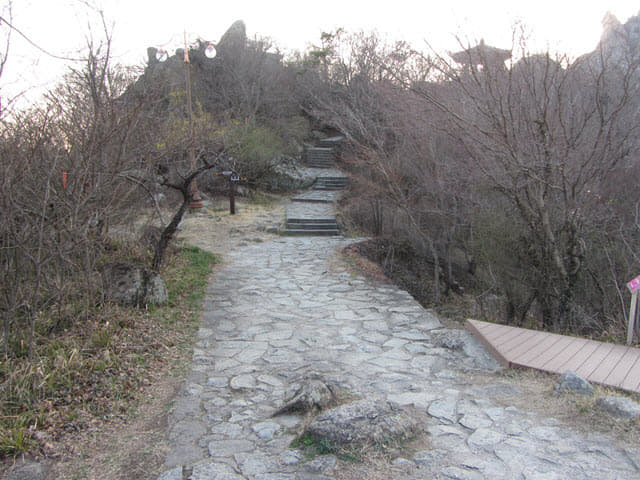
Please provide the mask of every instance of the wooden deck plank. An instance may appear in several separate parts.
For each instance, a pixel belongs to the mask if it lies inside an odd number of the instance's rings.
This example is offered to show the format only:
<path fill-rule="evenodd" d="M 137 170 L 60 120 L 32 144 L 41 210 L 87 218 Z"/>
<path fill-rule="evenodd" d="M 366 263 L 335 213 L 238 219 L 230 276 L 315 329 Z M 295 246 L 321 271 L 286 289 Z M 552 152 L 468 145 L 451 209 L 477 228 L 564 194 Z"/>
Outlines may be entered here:
<path fill-rule="evenodd" d="M 496 347 L 502 351 L 509 348 L 511 344 L 519 338 L 523 333 L 512 327 L 508 330 L 505 329 L 505 332 L 498 338 L 492 342 Z"/>
<path fill-rule="evenodd" d="M 545 335 L 543 337 L 539 338 L 537 343 L 531 346 L 527 351 L 522 353 L 518 358 L 518 362 L 523 364 L 525 367 L 530 360 L 530 359 L 535 358 L 545 351 L 557 341 L 556 337 Z"/>
<path fill-rule="evenodd" d="M 518 359 L 518 364 L 536 369 L 541 363 L 543 358 L 548 358 L 549 355 L 555 356 L 565 344 L 561 336 L 554 335 L 547 335 L 542 340 L 542 341 L 528 352 Z"/>
<path fill-rule="evenodd" d="M 531 368 L 557 373 L 562 373 L 567 370 L 571 370 L 590 381 L 640 393 L 640 348 L 635 348 L 549 333 L 536 331 L 472 320 L 467 320 L 467 326 L 503 365 Z"/>
<path fill-rule="evenodd" d="M 624 380 L 620 383 L 619 387 L 626 390 L 639 391 L 640 383 L 640 354 L 635 354 L 635 362 L 630 367 Z"/>
<path fill-rule="evenodd" d="M 490 330 L 485 330 L 485 334 L 490 341 L 496 346 L 500 344 L 504 343 L 504 339 L 510 335 L 516 334 L 519 332 L 514 331 L 513 327 L 503 325 L 499 325 L 495 324 Z"/>
<path fill-rule="evenodd" d="M 597 349 L 587 358 L 584 361 L 581 365 L 574 370 L 574 373 L 588 379 L 599 366 L 613 348 L 614 344 L 607 344 L 599 342 L 596 342 L 598 345 Z"/>
<path fill-rule="evenodd" d="M 530 361 L 531 365 L 535 368 L 545 371 L 555 371 L 547 368 L 547 365 L 554 366 L 556 357 L 562 356 L 563 352 L 570 348 L 575 341 L 575 339 L 570 337 L 557 336 L 557 341 L 543 353 Z"/>
<path fill-rule="evenodd" d="M 623 356 L 609 375 L 604 381 L 605 384 L 615 386 L 620 386 L 624 381 L 637 359 L 638 355 L 632 348 L 627 348 L 627 349 Z"/>
<path fill-rule="evenodd" d="M 559 368 L 563 373 L 568 370 L 569 370 L 577 374 L 577 370 L 588 361 L 589 358 L 597 351 L 600 346 L 600 342 L 591 341 L 587 340 L 582 348 L 573 356 L 566 361 L 563 365 L 559 366 Z"/>
<path fill-rule="evenodd" d="M 537 332 L 532 330 L 524 330 L 518 339 L 511 342 L 510 345 L 504 347 L 503 354 L 507 355 L 510 357 L 517 357 L 528 351 L 542 339 L 544 335 L 540 335 L 541 332 Z"/>
<path fill-rule="evenodd" d="M 599 383 L 604 383 L 604 381 L 615 367 L 626 352 L 627 348 L 619 345 L 614 345 L 614 346 L 609 353 L 589 377 L 589 380 Z"/>
<path fill-rule="evenodd" d="M 587 340 L 575 337 L 567 337 L 571 338 L 557 355 L 552 358 L 550 358 L 544 363 L 543 368 L 548 371 L 557 372 L 563 371 L 564 364 L 571 360 L 588 342 Z"/>
<path fill-rule="evenodd" d="M 640 393 L 640 356 L 639 354 L 638 362 L 630 371 L 629 378 L 624 380 L 623 385 L 628 383 L 629 387 L 628 389 Z M 627 389 L 625 386 L 620 387 Z"/>

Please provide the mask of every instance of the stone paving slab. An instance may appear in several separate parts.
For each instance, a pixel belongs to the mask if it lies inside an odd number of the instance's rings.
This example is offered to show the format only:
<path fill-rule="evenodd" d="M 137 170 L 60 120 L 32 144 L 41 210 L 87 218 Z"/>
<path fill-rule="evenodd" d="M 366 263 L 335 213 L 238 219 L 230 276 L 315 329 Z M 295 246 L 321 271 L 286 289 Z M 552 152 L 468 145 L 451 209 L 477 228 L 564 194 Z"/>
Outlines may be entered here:
<path fill-rule="evenodd" d="M 286 206 L 286 217 L 289 219 L 334 219 L 335 217 L 333 205 L 326 203 L 292 202 Z"/>
<path fill-rule="evenodd" d="M 614 437 L 596 434 L 586 436 L 557 421 L 497 403 L 522 394 L 517 388 L 499 381 L 488 385 L 472 385 L 471 375 L 500 368 L 468 332 L 443 328 L 436 314 L 421 307 L 408 293 L 388 284 L 374 284 L 356 275 L 332 268 L 332 252 L 350 242 L 340 238 L 283 238 L 234 250 L 209 287 L 191 368 L 173 406 L 168 434 L 172 445 L 161 480 L 181 479 L 184 466 L 190 480 L 234 479 L 278 480 L 335 479 L 340 464 L 332 454 L 309 459 L 290 446 L 305 419 L 296 415 L 271 416 L 310 373 L 318 374 L 358 397 L 391 401 L 423 412 L 430 448 L 394 460 L 393 479 L 527 479 L 640 479 L 638 453 L 618 445 Z"/>
<path fill-rule="evenodd" d="M 333 168 L 323 168 L 305 167 L 305 169 L 309 174 L 310 176 L 319 177 L 343 177 L 348 178 L 346 174 L 339 169 Z"/>
<path fill-rule="evenodd" d="M 341 191 L 321 190 L 309 190 L 311 191 L 304 192 L 292 198 L 292 201 L 297 202 L 315 202 L 332 203 L 336 203 L 342 193 Z"/>

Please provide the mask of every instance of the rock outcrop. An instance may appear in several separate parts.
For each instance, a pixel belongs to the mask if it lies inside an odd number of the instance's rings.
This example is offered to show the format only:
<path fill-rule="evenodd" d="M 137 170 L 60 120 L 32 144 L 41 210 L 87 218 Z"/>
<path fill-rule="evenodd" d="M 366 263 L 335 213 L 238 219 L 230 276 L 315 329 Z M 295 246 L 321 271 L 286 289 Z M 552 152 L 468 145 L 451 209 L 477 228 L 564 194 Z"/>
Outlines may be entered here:
<path fill-rule="evenodd" d="M 407 439 L 413 435 L 418 425 L 417 420 L 410 415 L 406 409 L 382 399 L 366 399 L 343 405 L 323 412 L 314 419 L 307 428 L 306 433 L 318 441 L 327 441 L 334 445 L 341 446 L 347 445 L 351 446 L 377 444 L 383 444 L 388 442 Z"/>
<path fill-rule="evenodd" d="M 167 302 L 168 298 L 168 293 L 165 283 L 159 274 L 155 272 L 141 267 L 120 263 L 116 263 L 107 266 L 103 272 L 103 279 L 105 287 L 105 294 L 107 298 L 125 306 L 135 306 L 142 307 L 148 305 L 159 305 Z"/>

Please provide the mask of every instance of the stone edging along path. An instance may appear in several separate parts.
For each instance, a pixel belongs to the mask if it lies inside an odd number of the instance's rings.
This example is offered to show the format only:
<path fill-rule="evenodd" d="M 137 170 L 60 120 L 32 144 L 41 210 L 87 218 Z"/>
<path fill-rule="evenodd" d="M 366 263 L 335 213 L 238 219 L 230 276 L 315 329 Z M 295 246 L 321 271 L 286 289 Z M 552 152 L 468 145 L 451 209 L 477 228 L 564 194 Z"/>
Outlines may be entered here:
<path fill-rule="evenodd" d="M 640 479 L 640 453 L 616 444 L 615 439 L 599 434 L 584 435 L 552 418 L 537 416 L 508 404 L 524 392 L 490 374 L 499 366 L 466 331 L 445 329 L 434 312 L 423 309 L 409 294 L 391 285 L 374 283 L 341 269 L 333 253 L 352 241 L 337 237 L 283 237 L 233 250 L 209 287 L 190 372 L 172 408 L 167 436 L 172 446 L 166 460 L 167 469 L 158 480 L 249 480 L 358 478 L 439 479 Z M 357 476 L 343 477 L 342 463 L 335 455 L 321 455 L 310 459 L 291 445 L 307 419 L 302 415 L 289 414 L 272 416 L 310 375 L 322 377 L 354 398 L 387 400 L 423 414 L 424 446 L 390 460 L 384 477 L 375 477 L 377 466 L 362 465 Z M 476 377 L 490 378 L 488 382 L 473 384 Z"/>

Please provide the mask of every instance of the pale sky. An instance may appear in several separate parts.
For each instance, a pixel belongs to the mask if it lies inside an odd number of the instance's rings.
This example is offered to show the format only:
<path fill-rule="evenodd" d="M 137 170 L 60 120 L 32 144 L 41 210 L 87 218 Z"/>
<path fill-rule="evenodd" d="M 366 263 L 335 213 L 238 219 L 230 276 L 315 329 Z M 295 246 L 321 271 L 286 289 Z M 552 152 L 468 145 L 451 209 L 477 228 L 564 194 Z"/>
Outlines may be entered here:
<path fill-rule="evenodd" d="M 13 24 L 38 45 L 54 55 L 75 57 L 86 42 L 90 23 L 98 39 L 101 31 L 96 25 L 97 15 L 90 13 L 85 3 L 101 7 L 113 31 L 115 57 L 118 62 L 129 65 L 144 65 L 147 46 L 163 47 L 171 52 L 182 45 L 184 31 L 191 43 L 199 38 L 216 42 L 235 20 L 244 20 L 249 36 L 270 37 L 283 51 L 304 50 L 312 43 L 319 43 L 320 33 L 342 27 L 349 31 L 376 31 L 391 40 L 408 40 L 414 47 L 426 49 L 425 40 L 439 51 L 456 50 L 456 35 L 471 41 L 483 38 L 486 43 L 503 48 L 510 48 L 512 28 L 515 22 L 522 22 L 531 33 L 534 50 L 549 50 L 567 53 L 574 57 L 592 50 L 598 42 L 602 29 L 601 21 L 608 10 L 624 23 L 629 17 L 639 13 L 640 3 L 630 0 L 528 0 L 524 2 L 513 0 L 474 0 L 423 1 L 400 0 L 324 0 L 317 2 L 294 0 L 228 0 L 223 2 L 147 0 L 13 0 Z M 54 84 L 65 69 L 65 62 L 49 58 L 14 33 L 7 67 L 0 81 L 0 95 L 4 97 L 21 90 L 39 91 Z M 7 27 L 0 24 L 0 34 L 6 34 Z M 5 6 L 9 0 L 0 0 L 0 6 Z"/>

